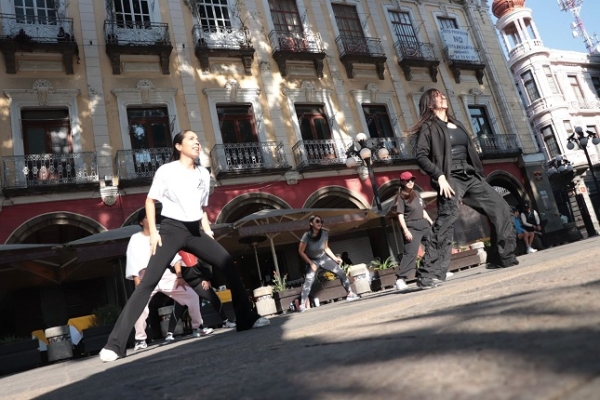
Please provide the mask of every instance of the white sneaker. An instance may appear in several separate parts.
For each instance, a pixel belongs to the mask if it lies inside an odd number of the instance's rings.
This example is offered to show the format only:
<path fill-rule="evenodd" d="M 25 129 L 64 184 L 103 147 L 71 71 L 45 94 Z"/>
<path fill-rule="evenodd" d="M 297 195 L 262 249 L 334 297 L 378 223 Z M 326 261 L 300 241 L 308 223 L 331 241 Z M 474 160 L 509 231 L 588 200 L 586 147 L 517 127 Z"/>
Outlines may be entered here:
<path fill-rule="evenodd" d="M 196 338 L 210 335 L 211 334 L 215 331 L 214 330 L 213 328 L 201 328 L 197 329 L 194 329 L 192 335 L 192 337 Z"/>
<path fill-rule="evenodd" d="M 300 305 L 299 308 L 298 312 L 299 310 L 299 312 L 303 312 L 307 311 L 307 309 L 305 305 Z"/>
<path fill-rule="evenodd" d="M 225 320 L 223 323 L 223 328 L 236 328 L 236 323 L 234 322 L 228 321 L 230 320 Z"/>
<path fill-rule="evenodd" d="M 402 279 L 397 279 L 395 286 L 397 290 L 403 290 L 407 288 L 408 286 L 404 280 Z"/>
<path fill-rule="evenodd" d="M 529 254 L 537 252 L 537 250 L 532 248 L 533 247 L 529 247 L 529 249 L 528 247 L 526 251 L 527 253 L 528 254 Z"/>
<path fill-rule="evenodd" d="M 102 362 L 111 362 L 116 361 L 119 357 L 114 351 L 104 348 L 99 352 L 99 356 Z"/>
<path fill-rule="evenodd" d="M 174 341 L 175 341 L 173 333 L 169 332 L 168 332 L 165 338 L 165 342 L 170 343 Z"/>
<path fill-rule="evenodd" d="M 252 328 L 258 328 L 265 327 L 269 325 L 270 325 L 270 320 L 266 318 L 262 317 L 258 317 L 260 318 L 256 320 Z"/>
<path fill-rule="evenodd" d="M 348 301 L 352 301 L 360 299 L 360 296 L 353 292 L 349 294 L 346 299 Z"/>
<path fill-rule="evenodd" d="M 148 347 L 146 341 L 144 340 L 139 340 L 135 342 L 134 351 L 142 350 L 147 348 Z"/>
<path fill-rule="evenodd" d="M 453 276 L 455 274 L 452 272 L 448 271 L 446 274 L 446 278 Z"/>

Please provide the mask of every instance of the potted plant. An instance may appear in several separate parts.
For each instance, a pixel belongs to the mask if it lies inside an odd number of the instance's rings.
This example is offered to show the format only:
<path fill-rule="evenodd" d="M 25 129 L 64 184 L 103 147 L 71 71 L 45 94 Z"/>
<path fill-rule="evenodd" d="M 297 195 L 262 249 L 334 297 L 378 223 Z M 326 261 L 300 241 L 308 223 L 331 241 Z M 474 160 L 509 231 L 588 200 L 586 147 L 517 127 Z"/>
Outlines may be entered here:
<path fill-rule="evenodd" d="M 281 313 L 289 309 L 290 304 L 292 304 L 296 298 L 300 296 L 301 291 L 301 287 L 291 288 L 287 289 L 287 274 L 282 277 L 274 271 L 273 288 L 273 298 L 276 304 L 277 312 Z"/>
<path fill-rule="evenodd" d="M 385 289 L 383 288 L 394 286 L 396 279 L 396 272 L 395 268 L 399 265 L 391 256 L 383 261 L 377 258 L 370 263 L 370 268 L 373 273 L 373 278 L 371 282 L 371 289 L 374 291 Z"/>
<path fill-rule="evenodd" d="M 106 343 L 116 321 L 121 311 L 120 307 L 113 305 L 104 305 L 93 310 L 93 321 L 91 327 L 83 330 L 82 335 L 83 337 L 81 341 L 83 353 L 90 354 L 100 351 Z"/>
<path fill-rule="evenodd" d="M 36 367 L 41 364 L 41 356 L 38 348 L 39 344 L 38 340 L 30 337 L 21 337 L 14 335 L 8 335 L 0 339 L 0 375 L 18 372 Z"/>

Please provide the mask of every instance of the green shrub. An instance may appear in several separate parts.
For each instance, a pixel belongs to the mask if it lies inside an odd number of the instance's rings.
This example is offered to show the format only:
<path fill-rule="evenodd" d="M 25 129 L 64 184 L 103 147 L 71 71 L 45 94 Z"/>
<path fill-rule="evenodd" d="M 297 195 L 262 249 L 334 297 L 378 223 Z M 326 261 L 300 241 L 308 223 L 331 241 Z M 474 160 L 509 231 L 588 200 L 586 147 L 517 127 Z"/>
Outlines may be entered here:
<path fill-rule="evenodd" d="M 92 312 L 94 316 L 93 319 L 92 326 L 96 326 L 111 325 L 115 323 L 119 316 L 121 311 L 120 307 L 113 305 L 105 305 L 97 308 Z"/>

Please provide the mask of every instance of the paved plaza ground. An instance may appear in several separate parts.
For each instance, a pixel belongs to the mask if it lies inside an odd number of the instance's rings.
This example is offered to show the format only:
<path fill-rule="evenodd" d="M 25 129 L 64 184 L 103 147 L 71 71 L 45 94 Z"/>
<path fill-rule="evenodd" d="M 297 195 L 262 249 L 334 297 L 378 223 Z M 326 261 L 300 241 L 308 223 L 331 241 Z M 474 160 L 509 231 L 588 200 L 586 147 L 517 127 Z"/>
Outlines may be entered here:
<path fill-rule="evenodd" d="M 0 399 L 168 399 L 172 398 L 209 399 L 600 399 L 600 238 L 594 238 L 520 257 L 520 265 L 503 270 L 489 270 L 479 267 L 458 273 L 442 286 L 431 290 L 418 290 L 412 284 L 405 293 L 393 290 L 372 294 L 352 303 L 339 302 L 310 310 L 271 318 L 271 327 L 238 333 L 230 330 L 219 330 L 212 337 L 180 340 L 171 345 L 154 346 L 112 363 L 102 363 L 97 356 L 57 363 L 0 379 Z"/>

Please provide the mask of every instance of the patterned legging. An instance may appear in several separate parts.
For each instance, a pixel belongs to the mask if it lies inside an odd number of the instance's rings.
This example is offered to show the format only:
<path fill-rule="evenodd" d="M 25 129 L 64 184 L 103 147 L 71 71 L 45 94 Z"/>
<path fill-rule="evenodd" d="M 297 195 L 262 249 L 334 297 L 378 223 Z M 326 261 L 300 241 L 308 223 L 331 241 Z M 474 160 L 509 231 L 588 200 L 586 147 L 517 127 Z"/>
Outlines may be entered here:
<path fill-rule="evenodd" d="M 322 268 L 331 272 L 337 275 L 346 291 L 350 294 L 351 290 L 350 283 L 347 276 L 342 268 L 332 259 L 325 253 L 320 258 L 311 260 L 318 266 L 317 271 L 313 271 L 309 266 L 309 271 L 307 272 L 301 293 L 301 304 L 305 305 L 315 279 L 318 268 Z"/>

